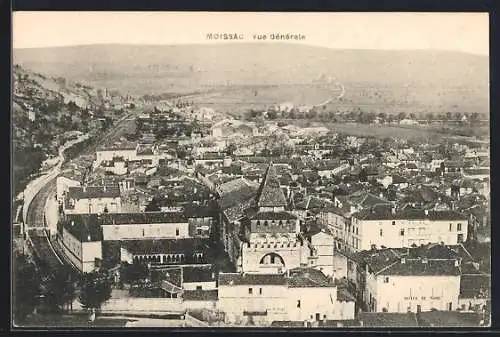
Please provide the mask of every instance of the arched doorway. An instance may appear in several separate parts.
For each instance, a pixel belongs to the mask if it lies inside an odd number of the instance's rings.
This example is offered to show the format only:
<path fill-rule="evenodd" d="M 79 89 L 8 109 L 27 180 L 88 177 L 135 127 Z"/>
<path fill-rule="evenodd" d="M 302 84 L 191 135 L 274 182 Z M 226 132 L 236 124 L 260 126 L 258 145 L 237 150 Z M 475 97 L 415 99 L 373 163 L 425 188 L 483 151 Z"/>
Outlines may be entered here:
<path fill-rule="evenodd" d="M 268 265 L 285 266 L 285 264 L 284 260 L 279 254 L 275 253 L 268 253 L 262 257 L 260 261 L 260 265 Z"/>

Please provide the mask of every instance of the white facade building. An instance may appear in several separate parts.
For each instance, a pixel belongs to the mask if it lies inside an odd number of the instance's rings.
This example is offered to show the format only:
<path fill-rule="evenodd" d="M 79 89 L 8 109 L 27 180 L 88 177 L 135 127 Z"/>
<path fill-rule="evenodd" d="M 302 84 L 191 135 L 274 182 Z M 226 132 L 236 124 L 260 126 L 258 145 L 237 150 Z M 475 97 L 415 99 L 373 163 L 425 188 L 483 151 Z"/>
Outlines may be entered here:
<path fill-rule="evenodd" d="M 408 210 L 400 212 L 394 212 L 390 210 L 384 212 L 368 210 L 353 214 L 351 226 L 347 227 L 350 232 L 354 233 L 353 240 L 357 243 L 353 246 L 357 250 L 370 250 L 374 244 L 377 247 L 385 246 L 390 248 L 409 247 L 413 245 L 418 245 L 430 243 L 438 243 L 442 242 L 446 245 L 456 245 L 467 240 L 468 220 L 466 216 L 460 213 L 453 211 Z"/>

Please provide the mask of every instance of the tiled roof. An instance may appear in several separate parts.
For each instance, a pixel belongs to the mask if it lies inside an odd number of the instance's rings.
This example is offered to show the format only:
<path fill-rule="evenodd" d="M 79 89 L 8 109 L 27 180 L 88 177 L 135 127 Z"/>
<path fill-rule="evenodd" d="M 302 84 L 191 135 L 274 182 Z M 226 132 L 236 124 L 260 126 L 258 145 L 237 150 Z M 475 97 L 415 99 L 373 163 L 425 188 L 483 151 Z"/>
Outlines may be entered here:
<path fill-rule="evenodd" d="M 183 282 L 185 283 L 198 282 L 208 282 L 215 281 L 215 278 L 212 278 L 213 272 L 214 272 L 212 268 L 204 266 L 202 267 L 191 266 L 189 267 L 184 267 L 183 270 Z"/>
<path fill-rule="evenodd" d="M 360 312 L 358 316 L 358 321 L 362 322 L 362 327 L 381 327 L 385 328 L 394 327 L 418 327 L 418 322 L 415 313 L 385 313 Z"/>
<path fill-rule="evenodd" d="M 183 212 L 138 212 L 134 213 L 109 213 L 101 215 L 101 220 L 103 225 L 110 225 L 133 224 L 150 224 L 157 223 L 155 224 L 168 223 L 186 223 L 187 219 Z"/>
<path fill-rule="evenodd" d="M 183 292 L 183 296 L 182 296 L 184 301 L 217 301 L 218 299 L 218 291 L 219 290 L 216 289 L 212 290 L 186 290 Z"/>
<path fill-rule="evenodd" d="M 481 316 L 476 313 L 468 313 L 453 311 L 434 311 L 430 312 L 421 312 L 418 318 L 420 327 L 470 327 L 479 326 Z"/>
<path fill-rule="evenodd" d="M 230 273 L 219 273 L 218 286 L 239 285 L 286 285 L 286 280 L 284 275 L 278 274 L 252 274 Z"/>
<path fill-rule="evenodd" d="M 271 163 L 268 168 L 259 188 L 256 197 L 257 205 L 260 207 L 286 207 L 287 205 L 286 199 L 282 190 L 280 187 L 280 183 L 276 173 L 275 166 Z"/>
<path fill-rule="evenodd" d="M 68 199 L 76 199 L 78 200 L 83 199 L 106 198 L 116 198 L 120 197 L 120 190 L 118 186 L 88 186 L 86 187 L 69 187 L 68 192 Z"/>
<path fill-rule="evenodd" d="M 460 275 L 460 270 L 459 266 L 456 266 L 454 260 L 436 260 L 428 259 L 426 264 L 422 259 L 410 259 L 406 258 L 404 263 L 400 260 L 381 270 L 376 274 L 381 275 L 408 276 L 456 276 Z"/>
<path fill-rule="evenodd" d="M 333 287 L 333 281 L 326 276 L 320 271 L 316 269 L 310 268 L 305 269 L 301 268 L 297 268 L 289 271 L 289 275 L 286 279 L 288 287 L 293 288 L 321 287 Z"/>
<path fill-rule="evenodd" d="M 161 240 L 128 240 L 122 241 L 122 246 L 128 251 L 133 254 L 160 254 L 164 253 L 177 254 L 183 254 L 190 255 L 196 252 L 204 252 L 205 248 L 203 240 L 195 239 L 165 239 Z"/>
<path fill-rule="evenodd" d="M 465 274 L 461 276 L 460 283 L 460 298 L 483 298 L 488 297 L 491 287 L 491 276 L 487 274 Z"/>
<path fill-rule="evenodd" d="M 60 222 L 68 232 L 77 239 L 82 242 L 87 242 L 102 241 L 102 232 L 97 215 L 93 214 L 80 214 L 76 215 L 68 215 L 65 221 Z"/>
<path fill-rule="evenodd" d="M 467 220 L 467 216 L 456 211 L 450 211 L 446 210 L 442 211 L 431 211 L 430 209 L 426 215 L 425 210 L 415 209 L 401 209 L 393 214 L 390 208 L 379 207 L 372 209 L 366 209 L 356 213 L 352 216 L 361 220 L 421 220 L 442 221 Z"/>
<path fill-rule="evenodd" d="M 259 212 L 252 217 L 252 219 L 257 220 L 294 220 L 298 218 L 294 215 L 288 212 Z"/>

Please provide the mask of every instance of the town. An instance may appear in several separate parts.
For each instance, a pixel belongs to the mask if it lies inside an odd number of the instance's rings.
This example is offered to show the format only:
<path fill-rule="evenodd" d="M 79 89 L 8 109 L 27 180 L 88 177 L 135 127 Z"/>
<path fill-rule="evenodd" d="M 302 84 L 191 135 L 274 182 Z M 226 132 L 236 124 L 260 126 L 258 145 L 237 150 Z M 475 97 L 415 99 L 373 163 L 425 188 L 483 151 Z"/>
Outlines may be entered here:
<path fill-rule="evenodd" d="M 92 152 L 75 156 L 60 166 L 56 174 L 32 200 L 36 225 L 28 220 L 31 212 L 19 205 L 15 226 L 26 250 L 44 268 L 57 275 L 67 295 L 55 305 L 67 312 L 91 312 L 92 320 L 109 314 L 168 317 L 181 326 L 338 327 L 488 326 L 490 305 L 490 171 L 489 142 L 472 136 L 453 139 L 437 137 L 424 141 L 393 137 L 354 136 L 319 126 L 297 126 L 288 115 L 302 111 L 289 104 L 277 104 L 262 112 L 250 111 L 247 119 L 238 119 L 181 99 L 172 99 L 146 108 L 138 101 L 130 108 L 134 130 L 105 141 Z M 404 116 L 389 122 L 386 116 L 376 116 L 364 124 L 419 125 L 415 118 Z M 448 117 L 458 127 L 479 121 L 476 115 Z M 50 297 L 58 297 L 47 290 L 36 297 L 39 310 L 49 307 Z"/>

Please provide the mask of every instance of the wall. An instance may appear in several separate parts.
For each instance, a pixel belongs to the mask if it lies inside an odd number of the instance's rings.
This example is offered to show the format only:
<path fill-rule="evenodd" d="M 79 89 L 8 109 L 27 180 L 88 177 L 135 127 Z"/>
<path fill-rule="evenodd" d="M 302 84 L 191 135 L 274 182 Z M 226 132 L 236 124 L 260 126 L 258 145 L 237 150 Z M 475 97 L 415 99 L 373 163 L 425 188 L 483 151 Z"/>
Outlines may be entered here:
<path fill-rule="evenodd" d="M 63 194 L 68 191 L 68 187 L 76 187 L 80 186 L 80 182 L 75 180 L 60 176 L 60 177 L 57 178 L 56 196 L 58 201 L 62 201 L 63 197 Z"/>
<path fill-rule="evenodd" d="M 85 199 L 75 200 L 75 205 L 73 209 L 65 209 L 65 213 L 70 214 L 88 214 L 90 208 L 90 213 L 103 213 L 105 208 L 107 207 L 109 213 L 121 213 L 121 198 L 116 198 Z"/>
<path fill-rule="evenodd" d="M 249 248 L 247 244 L 243 244 L 242 251 L 242 266 L 244 272 L 259 272 L 263 273 L 276 272 L 272 270 L 275 269 L 280 265 L 276 264 L 274 268 L 272 268 L 273 265 L 260 265 L 260 261 L 266 254 L 273 253 L 277 254 L 283 258 L 284 262 L 283 270 L 300 267 L 301 263 L 307 263 L 307 260 L 303 259 L 303 250 L 307 250 L 307 246 L 300 246 L 300 242 L 291 243 L 290 248 L 285 245 L 282 249 L 281 245 L 273 244 L 268 248 L 267 244 L 258 243 L 256 249 L 254 244 L 250 244 Z"/>
<path fill-rule="evenodd" d="M 323 272 L 327 276 L 334 276 L 334 260 L 333 256 L 334 250 L 334 239 L 331 235 L 321 232 L 311 237 L 311 243 L 316 250 L 318 258 L 315 263 L 315 267 Z"/>
<path fill-rule="evenodd" d="M 243 311 L 268 311 L 267 316 L 254 317 L 255 323 L 270 323 L 276 320 L 286 320 L 287 316 L 287 287 L 284 285 L 273 286 L 275 285 L 243 285 L 233 286 L 219 286 L 219 295 L 218 308 L 222 311 L 226 313 L 226 323 L 246 323 L 249 317 L 243 316 Z M 253 288 L 253 294 L 248 294 L 248 288 Z M 262 287 L 262 294 L 258 291 Z"/>
<path fill-rule="evenodd" d="M 80 271 L 85 272 L 91 272 L 95 267 L 95 258 L 102 259 L 102 247 L 100 241 L 90 242 L 81 242 L 69 233 L 66 228 L 63 228 L 62 237 L 62 244 L 63 250 L 65 254 Z"/>
<path fill-rule="evenodd" d="M 217 305 L 217 301 L 201 300 L 196 301 L 192 300 L 186 301 L 185 299 L 183 302 L 183 306 L 186 310 L 201 309 L 207 309 L 212 310 L 216 309 Z"/>
<path fill-rule="evenodd" d="M 196 290 L 197 286 L 201 286 L 202 288 L 202 290 L 212 290 L 217 289 L 216 282 L 217 281 L 211 281 L 207 282 L 184 282 L 183 285 L 183 289 L 186 290 Z"/>
<path fill-rule="evenodd" d="M 335 286 L 330 287 L 306 288 L 288 288 L 287 297 L 287 309 L 288 319 L 294 321 L 303 321 L 312 319 L 316 320 L 316 314 L 319 314 L 319 320 L 323 319 L 325 314 L 327 319 L 335 319 L 340 316 L 335 310 L 336 309 L 337 295 L 337 290 Z M 300 308 L 298 308 L 298 301 L 300 301 Z"/>
<path fill-rule="evenodd" d="M 384 307 L 390 312 L 407 312 L 409 307 L 415 313 L 417 309 L 417 305 L 421 305 L 421 311 L 429 311 L 433 308 L 440 310 L 448 310 L 448 302 L 453 304 L 452 310 L 456 310 L 458 303 L 458 298 L 460 287 L 460 276 L 389 276 L 388 283 L 385 283 L 385 275 L 379 275 L 375 278 L 371 278 L 370 283 L 376 283 L 376 290 L 373 294 L 378 302 L 374 311 L 382 312 Z"/>
<path fill-rule="evenodd" d="M 115 240 L 138 239 L 174 239 L 189 238 L 189 227 L 187 222 L 185 223 L 169 223 L 147 224 L 132 224 L 106 225 L 102 226 L 103 230 L 103 236 L 104 240 Z M 176 230 L 179 230 L 179 235 L 176 235 Z"/>

